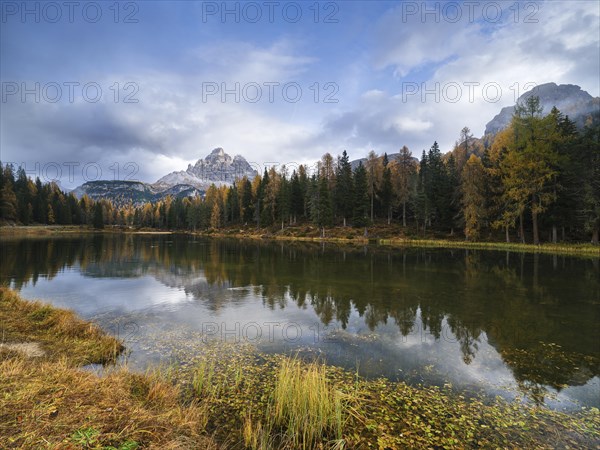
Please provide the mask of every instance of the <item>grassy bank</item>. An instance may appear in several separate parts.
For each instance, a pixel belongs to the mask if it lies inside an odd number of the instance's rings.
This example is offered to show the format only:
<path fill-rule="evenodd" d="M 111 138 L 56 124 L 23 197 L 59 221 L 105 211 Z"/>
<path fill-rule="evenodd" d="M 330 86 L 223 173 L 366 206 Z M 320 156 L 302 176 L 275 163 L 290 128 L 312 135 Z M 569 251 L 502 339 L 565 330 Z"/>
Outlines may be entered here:
<path fill-rule="evenodd" d="M 378 245 L 399 248 L 448 248 L 536 253 L 557 254 L 600 258 L 600 246 L 583 243 L 544 243 L 540 245 L 489 241 L 473 242 L 466 241 L 462 238 L 433 233 L 421 236 L 408 232 L 400 226 L 392 226 L 381 225 L 368 228 L 366 237 L 363 229 L 358 229 L 347 227 L 326 228 L 324 238 L 320 229 L 313 226 L 297 226 L 280 229 L 275 228 L 265 229 L 247 228 L 241 229 L 235 228 L 205 231 L 197 234 L 209 236 L 229 237 L 251 239 L 268 239 L 290 241 L 326 242 L 355 245 Z"/>
<path fill-rule="evenodd" d="M 149 228 L 138 229 L 129 227 L 106 227 L 102 230 L 96 230 L 87 226 L 74 226 L 55 225 L 51 226 L 0 226 L 0 238 L 40 237 L 56 235 L 86 233 L 99 233 L 171 234 L 176 233 L 216 237 L 224 237 L 244 239 L 267 239 L 287 241 L 325 242 L 354 245 L 379 245 L 400 248 L 414 247 L 419 248 L 448 248 L 555 254 L 600 258 L 600 246 L 587 243 L 544 243 L 537 245 L 514 242 L 484 241 L 472 242 L 466 241 L 462 238 L 431 232 L 424 236 L 418 235 L 397 225 L 380 225 L 368 227 L 366 237 L 363 229 L 357 229 L 349 227 L 326 228 L 324 238 L 319 228 L 308 225 L 286 227 L 282 229 L 277 227 L 257 229 L 256 227 L 234 227 L 196 232 L 158 230 Z"/>
<path fill-rule="evenodd" d="M 345 370 L 288 356 L 262 354 L 249 347 L 218 342 L 203 344 L 200 352 L 187 356 L 187 364 L 158 368 L 151 373 L 135 374 L 122 367 L 115 367 L 102 377 L 78 367 L 83 363 L 112 361 L 122 348 L 120 343 L 91 324 L 82 321 L 70 312 L 23 300 L 12 291 L 0 287 L 0 317 L 3 345 L 0 352 L 0 448 L 102 448 L 107 449 L 162 448 L 332 449 L 353 448 L 597 448 L 600 443 L 600 412 L 594 408 L 571 414 L 500 400 L 467 399 L 447 387 L 412 386 L 383 379 L 367 380 Z M 35 352 L 19 344 L 37 344 Z"/>
<path fill-rule="evenodd" d="M 94 449 L 98 448 L 128 450 L 136 448 L 217 448 L 213 441 L 205 436 L 201 426 L 205 421 L 204 410 L 195 404 L 184 405 L 179 402 L 181 395 L 177 387 L 157 376 L 133 374 L 122 368 L 117 368 L 105 377 L 101 378 L 91 372 L 79 368 L 82 364 L 112 362 L 123 349 L 121 342 L 103 332 L 97 326 L 79 319 L 71 312 L 35 302 L 26 301 L 10 290 L 0 287 L 0 416 L 0 448 Z"/>

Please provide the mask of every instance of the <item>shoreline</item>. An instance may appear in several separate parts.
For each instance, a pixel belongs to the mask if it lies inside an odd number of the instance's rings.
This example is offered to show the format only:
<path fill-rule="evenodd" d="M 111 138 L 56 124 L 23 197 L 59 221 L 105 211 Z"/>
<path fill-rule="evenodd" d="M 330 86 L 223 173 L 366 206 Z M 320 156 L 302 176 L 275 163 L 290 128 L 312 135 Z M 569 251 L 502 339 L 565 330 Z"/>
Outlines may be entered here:
<path fill-rule="evenodd" d="M 325 237 L 321 237 L 315 227 L 292 227 L 281 230 L 248 228 L 242 230 L 238 227 L 226 229 L 201 231 L 141 229 L 117 226 L 97 230 L 88 226 L 64 225 L 34 225 L 30 226 L 0 226 L 0 238 L 42 237 L 75 234 L 119 234 L 164 235 L 176 234 L 193 236 L 253 240 L 266 240 L 290 242 L 330 243 L 357 246 L 372 245 L 391 248 L 425 248 L 505 251 L 518 253 L 551 254 L 582 257 L 600 258 L 600 246 L 589 243 L 545 243 L 538 245 L 529 244 L 486 241 L 471 242 L 458 239 L 437 238 L 433 237 L 417 238 L 409 236 L 377 236 L 378 228 L 373 228 L 373 237 L 360 236 L 360 230 L 347 227 L 338 227 L 325 230 Z M 306 229 L 311 229 L 307 234 Z"/>

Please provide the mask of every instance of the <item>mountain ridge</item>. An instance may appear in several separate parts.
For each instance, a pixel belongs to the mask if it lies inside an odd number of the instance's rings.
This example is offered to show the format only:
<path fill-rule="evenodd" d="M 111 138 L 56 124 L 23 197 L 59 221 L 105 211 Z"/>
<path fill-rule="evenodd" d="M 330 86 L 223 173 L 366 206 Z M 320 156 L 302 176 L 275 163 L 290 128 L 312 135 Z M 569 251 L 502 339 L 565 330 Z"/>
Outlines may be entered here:
<path fill-rule="evenodd" d="M 535 96 L 539 97 L 543 116 L 548 114 L 555 105 L 563 114 L 568 116 L 579 128 L 583 128 L 587 120 L 591 117 L 592 120 L 600 120 L 600 97 L 594 97 L 577 85 L 571 84 L 565 84 L 557 85 L 554 81 L 536 86 L 519 97 L 515 105 L 502 108 L 500 112 L 490 121 L 486 125 L 484 135 L 493 135 L 505 128 L 509 125 L 517 104 L 524 104 L 528 98 Z"/>
<path fill-rule="evenodd" d="M 217 147 L 204 158 L 199 158 L 194 165 L 190 164 L 186 170 L 172 172 L 162 177 L 152 184 L 139 181 L 102 180 L 87 182 L 75 188 L 72 192 L 80 199 L 84 194 L 96 200 L 102 198 L 110 199 L 120 204 L 131 202 L 135 204 L 160 200 L 170 196 L 177 198 L 200 196 L 213 184 L 217 186 L 230 186 L 236 179 L 245 176 L 252 178 L 257 174 L 244 157 L 238 154 L 232 158 L 221 147 Z"/>

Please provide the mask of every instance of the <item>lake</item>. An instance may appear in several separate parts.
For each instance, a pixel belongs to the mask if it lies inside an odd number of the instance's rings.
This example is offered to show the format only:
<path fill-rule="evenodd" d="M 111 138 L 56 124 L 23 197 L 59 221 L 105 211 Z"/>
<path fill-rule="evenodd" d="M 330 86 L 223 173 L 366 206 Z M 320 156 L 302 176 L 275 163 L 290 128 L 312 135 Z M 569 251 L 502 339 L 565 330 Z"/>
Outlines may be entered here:
<path fill-rule="evenodd" d="M 193 351 L 209 341 L 247 342 L 262 351 L 309 354 L 369 377 L 385 377 L 413 384 L 450 385 L 461 391 L 508 398 L 520 397 L 561 410 L 585 406 L 600 407 L 600 260 L 591 258 L 475 250 L 340 246 L 335 244 L 212 239 L 181 235 L 98 234 L 51 237 L 3 238 L 0 242 L 0 281 L 20 291 L 25 298 L 42 300 L 71 309 L 125 340 L 128 364 L 139 371 L 160 363 L 176 361 L 185 364 L 184 348 Z"/>

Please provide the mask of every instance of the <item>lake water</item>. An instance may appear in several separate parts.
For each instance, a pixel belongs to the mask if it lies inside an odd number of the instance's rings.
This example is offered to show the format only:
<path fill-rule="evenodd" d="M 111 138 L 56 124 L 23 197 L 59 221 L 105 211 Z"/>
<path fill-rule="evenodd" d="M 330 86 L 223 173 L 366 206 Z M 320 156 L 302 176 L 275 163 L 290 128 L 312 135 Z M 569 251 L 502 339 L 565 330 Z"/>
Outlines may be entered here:
<path fill-rule="evenodd" d="M 212 239 L 172 235 L 140 235 L 98 234 L 68 237 L 11 239 L 0 240 L 0 281 L 19 290 L 24 297 L 41 299 L 61 307 L 68 307 L 126 341 L 129 364 L 139 369 L 175 359 L 186 360 L 179 350 L 199 348 L 207 341 L 248 342 L 267 352 L 297 352 L 318 357 L 370 377 L 382 376 L 415 384 L 450 384 L 458 390 L 513 398 L 519 396 L 560 409 L 600 405 L 600 268 L 598 259 L 488 251 L 340 246 L 336 245 Z"/>

